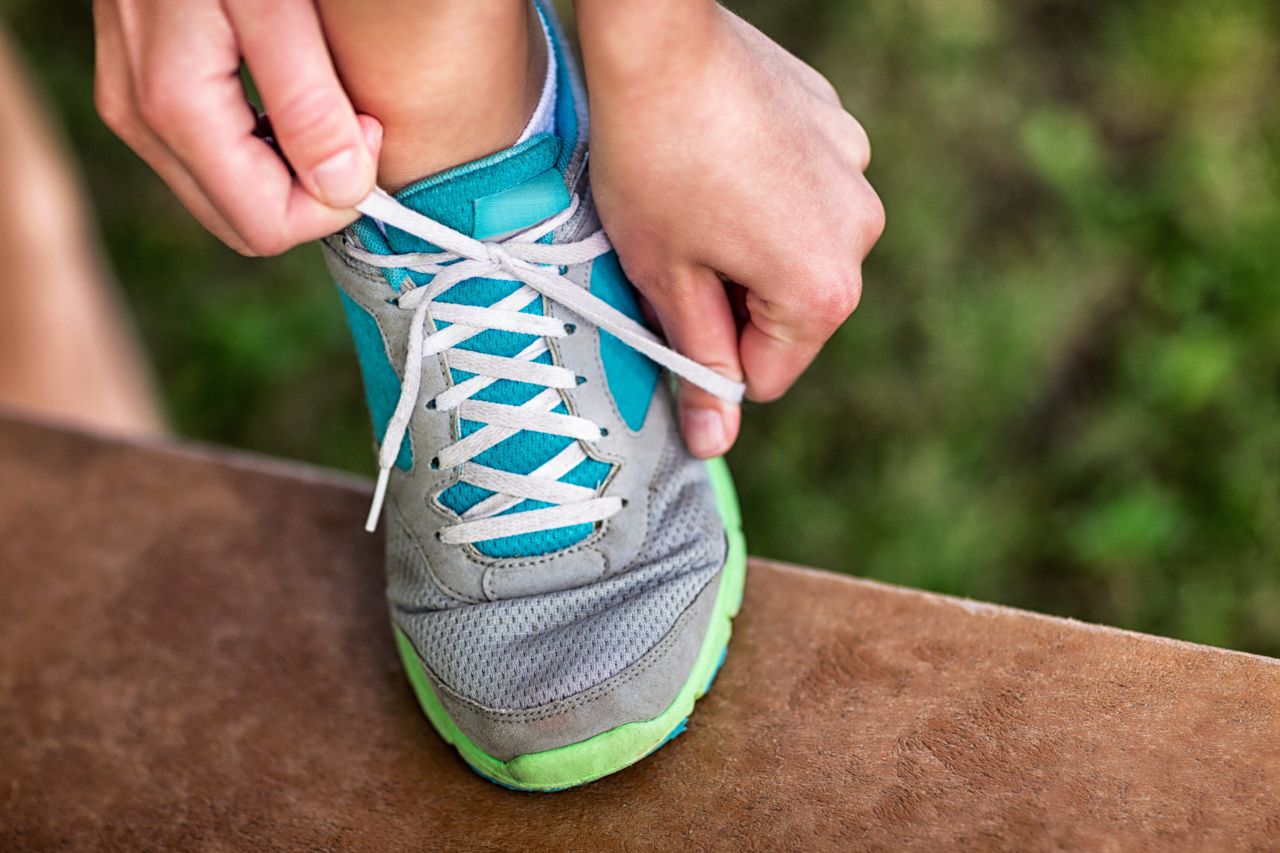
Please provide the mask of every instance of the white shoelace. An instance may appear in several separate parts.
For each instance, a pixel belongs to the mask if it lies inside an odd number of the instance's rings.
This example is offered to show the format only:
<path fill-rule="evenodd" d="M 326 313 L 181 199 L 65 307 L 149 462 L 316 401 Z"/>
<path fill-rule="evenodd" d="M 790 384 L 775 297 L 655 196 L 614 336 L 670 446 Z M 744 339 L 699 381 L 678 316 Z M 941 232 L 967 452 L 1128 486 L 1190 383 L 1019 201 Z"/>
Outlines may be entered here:
<path fill-rule="evenodd" d="M 484 426 L 441 450 L 431 463 L 443 469 L 460 468 L 460 480 L 494 493 L 461 514 L 461 521 L 440 529 L 441 542 L 460 544 L 602 521 L 623 509 L 620 497 L 598 497 L 595 490 L 558 480 L 587 458 L 578 440 L 526 476 L 476 464 L 473 458 L 520 431 L 531 430 L 586 441 L 598 440 L 605 433 L 590 419 L 552 411 L 562 403 L 561 389 L 576 387 L 579 378 L 565 367 L 535 362 L 549 350 L 547 338 L 562 338 L 573 332 L 573 324 L 521 310 L 542 296 L 552 300 L 684 379 L 733 403 L 742 398 L 744 386 L 664 346 L 649 330 L 561 274 L 559 268 L 584 263 L 612 249 L 602 230 L 578 242 L 554 244 L 536 242 L 570 219 L 579 205 L 576 194 L 567 210 L 501 241 L 478 241 L 407 208 L 379 188 L 357 206 L 358 211 L 440 248 L 440 252 L 382 255 L 369 252 L 347 241 L 349 254 L 379 268 L 399 268 L 433 275 L 429 284 L 417 287 L 406 277 L 395 305 L 412 313 L 400 397 L 388 422 L 378 455 L 379 475 L 366 527 L 372 533 L 380 515 L 391 472 L 418 401 L 424 359 L 447 352 L 448 367 L 475 374 L 436 396 L 425 405 L 443 413 L 457 408 L 459 417 Z M 476 278 L 521 282 L 519 288 L 488 308 L 435 301 L 454 285 Z M 536 340 L 512 358 L 458 349 L 459 344 L 489 329 L 536 336 Z M 519 407 L 474 400 L 476 394 L 501 378 L 545 387 Z M 551 506 L 517 513 L 501 514 L 528 498 Z M 425 327 L 428 311 L 434 321 L 451 324 L 430 334 Z"/>

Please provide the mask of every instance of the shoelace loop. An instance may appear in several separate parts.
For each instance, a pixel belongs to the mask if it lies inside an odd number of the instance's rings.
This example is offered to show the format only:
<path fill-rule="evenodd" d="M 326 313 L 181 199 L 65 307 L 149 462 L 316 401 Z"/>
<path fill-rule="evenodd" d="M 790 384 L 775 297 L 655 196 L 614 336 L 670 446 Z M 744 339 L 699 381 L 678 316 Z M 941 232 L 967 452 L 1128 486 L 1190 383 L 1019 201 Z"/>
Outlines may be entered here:
<path fill-rule="evenodd" d="M 439 468 L 460 468 L 460 479 L 494 494 L 463 512 L 459 522 L 440 529 L 442 542 L 460 544 L 605 520 L 622 509 L 622 499 L 598 496 L 594 489 L 559 481 L 587 457 L 579 442 L 597 440 L 605 433 L 587 418 L 553 412 L 562 402 L 561 391 L 578 385 L 578 377 L 565 367 L 536 361 L 550 349 L 546 340 L 568 336 L 573 328 L 554 318 L 522 311 L 534 300 L 545 296 L 689 382 L 733 403 L 742 399 L 744 384 L 727 378 L 663 345 L 649 330 L 558 272 L 558 268 L 584 263 L 610 251 L 611 245 L 602 230 L 574 243 L 537 243 L 572 218 L 580 203 L 576 194 L 567 210 L 501 241 L 479 241 L 401 205 L 379 188 L 357 205 L 358 211 L 438 247 L 441 251 L 392 255 L 371 253 L 347 240 L 346 250 L 361 261 L 380 268 L 401 268 L 434 276 L 426 285 L 413 286 L 407 278 L 395 305 L 412 312 L 400 394 L 378 451 L 379 475 L 365 529 L 375 530 L 393 468 L 419 397 L 423 359 L 448 352 L 450 367 L 474 374 L 433 398 L 430 407 L 440 411 L 458 410 L 460 416 L 483 426 L 441 450 L 436 457 Z M 487 467 L 471 461 L 481 453 L 524 429 L 577 439 L 527 476 Z M 522 286 L 489 307 L 435 301 L 453 286 L 474 278 L 515 281 Z M 534 336 L 536 340 L 512 358 L 457 348 L 463 341 L 492 329 Z M 545 389 L 517 407 L 472 399 L 500 378 L 541 386 Z M 526 499 L 550 504 L 546 508 L 503 514 Z M 428 334 L 427 314 L 449 326 Z"/>

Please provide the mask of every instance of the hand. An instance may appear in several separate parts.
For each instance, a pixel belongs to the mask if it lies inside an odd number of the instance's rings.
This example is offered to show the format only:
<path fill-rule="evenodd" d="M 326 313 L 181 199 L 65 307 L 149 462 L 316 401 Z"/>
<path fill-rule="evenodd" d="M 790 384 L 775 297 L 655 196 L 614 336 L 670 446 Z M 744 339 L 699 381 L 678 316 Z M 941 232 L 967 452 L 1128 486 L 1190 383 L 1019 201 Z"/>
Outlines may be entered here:
<path fill-rule="evenodd" d="M 625 270 L 652 305 L 669 341 L 682 353 L 725 374 L 746 380 L 749 399 L 768 402 L 784 394 L 858 304 L 861 290 L 860 264 L 883 230 L 884 208 L 863 175 L 869 160 L 869 144 L 862 127 L 844 109 L 829 82 L 745 22 L 717 6 L 683 3 L 679 28 L 653 3 L 592 4 L 579 0 L 577 11 L 589 85 L 592 126 L 591 180 L 598 209 Z M 708 457 L 724 453 L 738 436 L 739 409 L 687 384 L 680 389 L 681 422 L 686 442 L 695 456 Z M 722 278 L 743 286 L 748 318 L 740 333 Z M 632 11 L 641 17 L 624 23 L 620 18 Z"/>
<path fill-rule="evenodd" d="M 197 219 L 224 242 L 244 254 L 271 255 L 341 229 L 358 216 L 351 207 L 373 188 L 382 126 L 370 116 L 357 116 L 337 78 L 312 0 L 95 0 L 96 62 L 95 101 L 107 125 L 155 169 Z M 239 73 L 243 56 L 271 118 L 274 134 L 297 177 L 267 143 L 253 134 L 256 117 L 245 96 Z"/>

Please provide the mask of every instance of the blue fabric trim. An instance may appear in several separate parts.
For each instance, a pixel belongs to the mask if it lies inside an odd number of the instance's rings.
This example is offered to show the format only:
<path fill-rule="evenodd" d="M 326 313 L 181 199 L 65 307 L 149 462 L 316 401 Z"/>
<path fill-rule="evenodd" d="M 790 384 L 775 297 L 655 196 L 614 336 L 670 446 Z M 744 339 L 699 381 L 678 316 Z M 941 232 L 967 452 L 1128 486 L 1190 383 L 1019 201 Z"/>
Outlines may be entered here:
<path fill-rule="evenodd" d="M 472 234 L 477 239 L 487 239 L 524 226 L 528 223 L 543 221 L 564 210 L 570 204 L 570 195 L 560 172 L 550 168 L 515 186 L 501 192 L 475 199 Z"/>
<path fill-rule="evenodd" d="M 600 334 L 600 350 L 609 390 L 625 423 L 632 431 L 642 428 L 660 376 L 659 366 L 603 330 Z M 623 272 L 615 252 L 612 251 L 593 262 L 589 291 L 634 320 L 643 322 L 635 291 Z"/>
<path fill-rule="evenodd" d="M 339 288 L 339 295 L 354 341 L 376 439 L 381 444 L 389 420 L 397 404 L 400 392 L 399 378 L 388 358 L 383 338 L 374 317 Z M 410 435 L 406 433 L 396 460 L 397 467 L 407 471 L 412 467 L 412 453 Z"/>

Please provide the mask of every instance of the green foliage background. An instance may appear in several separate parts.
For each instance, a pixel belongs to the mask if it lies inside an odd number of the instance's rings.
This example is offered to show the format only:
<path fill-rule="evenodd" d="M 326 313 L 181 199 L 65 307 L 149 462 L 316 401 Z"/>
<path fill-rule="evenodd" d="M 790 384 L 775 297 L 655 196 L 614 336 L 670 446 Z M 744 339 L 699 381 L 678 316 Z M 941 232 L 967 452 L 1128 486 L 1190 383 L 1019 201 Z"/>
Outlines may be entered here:
<path fill-rule="evenodd" d="M 1263 653 L 1280 654 L 1280 6 L 1269 0 L 1028 0 L 1016 3 L 993 0 L 742 0 L 734 8 L 830 77 L 874 141 L 872 179 L 886 202 L 889 230 L 866 265 L 864 305 L 784 403 L 751 409 L 733 458 L 753 552 L 771 557 Z M 79 158 L 113 264 L 155 363 L 175 428 L 188 436 L 368 473 L 373 461 L 353 354 L 335 297 L 314 247 L 268 261 L 240 259 L 205 235 L 150 173 L 95 120 L 91 102 L 92 37 L 86 4 L 69 0 L 0 0 Z"/>

